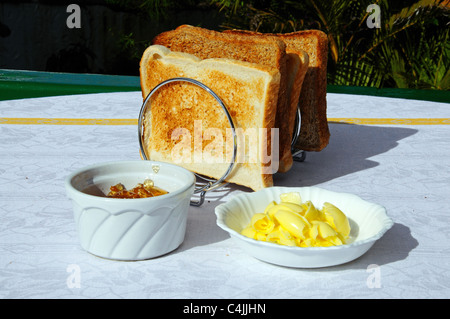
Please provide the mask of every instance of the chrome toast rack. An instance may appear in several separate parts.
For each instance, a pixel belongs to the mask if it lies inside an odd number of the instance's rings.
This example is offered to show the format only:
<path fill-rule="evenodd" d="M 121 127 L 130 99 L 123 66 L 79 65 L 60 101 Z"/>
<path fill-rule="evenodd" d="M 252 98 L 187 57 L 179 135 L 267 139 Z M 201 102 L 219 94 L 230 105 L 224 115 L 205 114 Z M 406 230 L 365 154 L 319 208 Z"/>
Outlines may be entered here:
<path fill-rule="evenodd" d="M 149 160 L 150 159 L 144 147 L 144 136 L 143 128 L 144 114 L 149 110 L 151 110 L 151 105 L 150 100 L 154 93 L 162 87 L 170 83 L 177 82 L 187 82 L 195 85 L 206 91 L 208 93 L 215 99 L 225 113 L 231 129 L 233 141 L 233 151 L 231 160 L 227 169 L 220 179 L 211 179 L 195 173 L 197 180 L 194 193 L 199 195 L 199 199 L 195 200 L 191 199 L 190 206 L 200 206 L 204 203 L 206 192 L 225 186 L 228 182 L 224 182 L 231 172 L 236 162 L 237 150 L 237 141 L 236 128 L 232 118 L 225 104 L 217 94 L 207 86 L 201 82 L 191 78 L 181 77 L 176 77 L 164 81 L 160 83 L 152 89 L 145 99 L 140 110 L 138 121 L 138 134 L 141 157 L 145 160 Z M 301 150 L 296 150 L 294 146 L 299 136 L 300 130 L 300 121 L 301 117 L 300 110 L 298 109 L 294 128 L 293 137 L 291 144 L 291 148 L 293 155 L 294 161 L 304 161 L 306 153 Z"/>

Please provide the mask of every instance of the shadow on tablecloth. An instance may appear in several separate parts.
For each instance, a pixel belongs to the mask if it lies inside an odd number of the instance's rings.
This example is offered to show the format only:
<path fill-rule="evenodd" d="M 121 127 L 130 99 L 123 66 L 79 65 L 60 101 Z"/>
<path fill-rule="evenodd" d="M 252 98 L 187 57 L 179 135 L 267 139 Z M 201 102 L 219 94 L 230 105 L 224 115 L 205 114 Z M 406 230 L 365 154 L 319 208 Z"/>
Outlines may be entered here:
<path fill-rule="evenodd" d="M 335 123 L 330 123 L 330 133 L 331 135 L 329 145 L 320 152 L 307 152 L 306 159 L 304 162 L 295 162 L 290 171 L 286 174 L 277 174 L 273 177 L 275 186 L 294 186 L 298 187 L 313 186 L 350 174 L 378 166 L 379 163 L 370 159 L 370 158 L 388 151 L 396 147 L 399 141 L 413 135 L 419 130 L 405 127 L 396 127 L 365 125 L 359 125 Z"/>
<path fill-rule="evenodd" d="M 409 227 L 399 223 L 394 223 L 393 227 L 381 238 L 364 254 L 357 259 L 344 264 L 329 267 L 313 269 L 303 269 L 307 271 L 316 271 L 320 272 L 346 270 L 349 269 L 369 269 L 369 267 L 377 266 L 381 266 L 406 259 L 411 251 L 415 249 L 419 244 L 417 240 L 412 236 Z"/>

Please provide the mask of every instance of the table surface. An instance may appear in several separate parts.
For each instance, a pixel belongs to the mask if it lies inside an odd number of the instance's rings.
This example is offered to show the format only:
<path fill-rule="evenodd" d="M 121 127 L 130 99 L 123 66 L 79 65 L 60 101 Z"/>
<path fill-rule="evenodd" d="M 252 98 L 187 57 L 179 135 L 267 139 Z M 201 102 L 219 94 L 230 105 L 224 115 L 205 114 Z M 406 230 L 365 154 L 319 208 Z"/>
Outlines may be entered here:
<path fill-rule="evenodd" d="M 239 193 L 250 190 L 232 185 L 208 195 L 203 207 L 190 207 L 185 240 L 177 250 L 165 256 L 145 261 L 123 262 L 101 259 L 83 251 L 79 244 L 72 213 L 72 205 L 65 194 L 64 181 L 67 175 L 84 166 L 110 160 L 140 160 L 137 130 L 137 119 L 142 100 L 141 92 L 118 92 L 8 100 L 0 102 L 0 298 L 306 298 L 450 298 L 450 292 L 450 165 L 450 104 L 392 98 L 331 93 L 327 95 L 329 124 L 331 135 L 330 143 L 323 151 L 307 153 L 306 162 L 295 162 L 289 174 L 275 174 L 275 185 L 290 186 L 319 186 L 330 190 L 348 192 L 384 206 L 395 224 L 366 254 L 348 264 L 318 269 L 297 269 L 281 267 L 263 262 L 246 255 L 227 234 L 217 226 L 213 208 Z"/>

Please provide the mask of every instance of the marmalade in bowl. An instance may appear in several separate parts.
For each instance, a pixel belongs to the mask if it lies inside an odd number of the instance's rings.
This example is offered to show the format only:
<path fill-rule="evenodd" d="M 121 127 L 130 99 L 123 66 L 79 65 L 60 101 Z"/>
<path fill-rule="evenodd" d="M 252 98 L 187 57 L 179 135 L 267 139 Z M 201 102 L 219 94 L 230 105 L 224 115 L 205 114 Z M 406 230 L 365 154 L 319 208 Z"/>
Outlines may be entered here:
<path fill-rule="evenodd" d="M 110 187 L 110 191 L 107 196 L 113 198 L 129 199 L 136 198 L 143 198 L 154 197 L 162 195 L 169 193 L 161 188 L 154 186 L 153 180 L 147 179 L 142 183 L 138 183 L 135 187 L 128 191 L 123 184 L 119 183 Z"/>

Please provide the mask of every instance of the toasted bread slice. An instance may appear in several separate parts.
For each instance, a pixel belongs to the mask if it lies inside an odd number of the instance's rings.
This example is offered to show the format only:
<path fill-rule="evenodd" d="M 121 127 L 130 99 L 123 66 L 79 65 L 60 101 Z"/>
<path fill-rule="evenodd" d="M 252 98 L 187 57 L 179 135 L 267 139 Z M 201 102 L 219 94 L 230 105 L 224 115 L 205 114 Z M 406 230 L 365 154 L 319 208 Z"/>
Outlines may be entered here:
<path fill-rule="evenodd" d="M 285 43 L 288 50 L 300 50 L 304 51 L 308 54 L 309 60 L 308 70 L 304 79 L 299 100 L 299 106 L 301 113 L 301 122 L 300 135 L 296 143 L 295 147 L 300 150 L 311 151 L 320 151 L 328 145 L 330 136 L 327 118 L 327 103 L 326 99 L 327 79 L 327 67 L 328 39 L 324 32 L 317 30 L 308 30 L 282 34 L 278 35 Z"/>
<path fill-rule="evenodd" d="M 292 50 L 287 50 L 290 62 L 288 62 L 288 75 L 290 80 L 288 85 L 289 99 L 289 132 L 292 132 L 291 138 L 291 142 L 293 138 L 293 133 L 295 128 L 295 124 L 297 115 L 297 111 L 299 107 L 299 99 L 303 85 L 304 80 L 308 69 L 309 62 L 309 58 L 308 54 L 304 51 L 300 50 L 294 50 L 290 49 Z M 295 63 L 299 64 L 297 73 L 294 71 L 298 68 L 294 67 L 290 68 L 289 65 Z M 292 143 L 291 146 L 292 149 Z"/>
<path fill-rule="evenodd" d="M 301 122 L 300 135 L 296 143 L 295 148 L 307 151 L 320 151 L 328 145 L 330 135 L 328 125 L 326 113 L 327 58 L 328 46 L 328 39 L 324 32 L 317 30 L 300 31 L 283 34 L 261 33 L 239 30 L 227 30 L 223 33 L 249 35 L 259 34 L 271 37 L 276 36 L 283 40 L 286 45 L 286 52 L 289 54 L 297 54 L 302 60 L 305 51 L 308 56 L 308 66 L 306 75 L 302 74 L 305 70 L 299 72 L 297 81 L 301 86 L 294 86 L 290 93 L 290 99 L 293 104 L 297 104 L 301 112 Z M 290 130 L 292 132 L 294 125 L 292 122 L 292 107 L 291 112 Z M 304 80 L 300 79 L 304 75 Z"/>
<path fill-rule="evenodd" d="M 242 185 L 256 190 L 273 185 L 272 175 L 277 165 L 275 153 L 278 149 L 271 133 L 266 131 L 267 135 L 261 134 L 259 129 L 274 129 L 278 93 L 280 82 L 280 74 L 278 69 L 231 59 L 201 59 L 191 54 L 173 51 L 161 45 L 152 45 L 145 50 L 140 63 L 140 75 L 143 97 L 147 96 L 156 85 L 170 78 L 187 77 L 200 81 L 216 93 L 226 105 L 236 127 L 237 139 L 237 156 L 235 164 L 226 181 Z M 218 179 L 225 173 L 232 157 L 234 141 L 231 137 L 230 125 L 224 112 L 215 99 L 204 90 L 193 84 L 185 82 L 172 82 L 161 87 L 151 97 L 150 106 L 144 115 L 143 123 L 143 143 L 147 156 L 153 160 L 175 163 L 199 174 Z"/>
<path fill-rule="evenodd" d="M 186 25 L 182 25 L 174 30 L 168 31 L 160 34 L 153 39 L 153 44 L 157 44 L 162 45 L 174 51 L 189 53 L 194 55 L 202 59 L 215 58 L 228 58 L 262 65 L 277 69 L 281 75 L 279 92 L 277 99 L 277 111 L 275 123 L 275 127 L 279 128 L 279 154 L 280 158 L 279 167 L 279 172 L 284 172 L 290 169 L 293 162 L 291 150 L 292 131 L 287 123 L 290 122 L 289 99 L 287 88 L 288 84 L 287 66 L 288 58 L 284 42 L 276 37 L 268 37 L 257 34 L 246 36 L 239 34 L 229 34 Z M 292 64 L 291 68 L 296 66 Z"/>
<path fill-rule="evenodd" d="M 299 99 L 306 74 L 308 70 L 309 62 L 309 56 L 305 51 L 288 37 L 287 37 L 282 34 L 275 34 L 261 33 L 244 30 L 226 30 L 224 33 L 245 35 L 250 36 L 261 35 L 259 36 L 277 37 L 285 42 L 286 46 L 286 52 L 288 56 L 287 69 L 288 84 L 287 88 L 288 104 L 289 105 L 286 109 L 286 113 L 283 118 L 288 132 L 286 134 L 292 143 L 293 134 L 297 113 L 297 109 L 299 106 Z M 283 167 L 281 162 L 280 165 L 279 172 L 285 172 L 289 170 L 289 167 Z"/>

